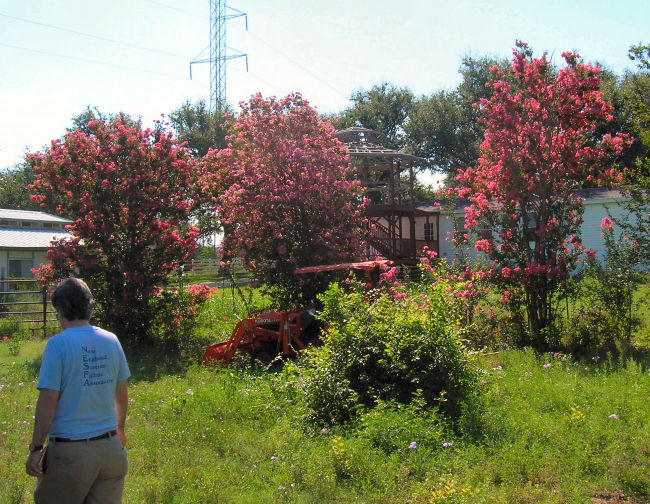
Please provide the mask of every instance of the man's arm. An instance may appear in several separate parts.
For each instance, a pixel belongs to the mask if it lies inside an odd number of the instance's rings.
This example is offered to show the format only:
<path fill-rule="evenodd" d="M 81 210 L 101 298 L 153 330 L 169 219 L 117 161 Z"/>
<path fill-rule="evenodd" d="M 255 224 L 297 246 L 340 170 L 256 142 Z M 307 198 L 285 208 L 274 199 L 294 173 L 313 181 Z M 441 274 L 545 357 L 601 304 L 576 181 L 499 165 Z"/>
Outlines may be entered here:
<path fill-rule="evenodd" d="M 122 380 L 117 382 L 115 393 L 114 405 L 117 418 L 117 434 L 121 442 L 123 449 L 126 444 L 125 425 L 127 413 L 128 399 L 128 393 L 127 380 Z"/>
<path fill-rule="evenodd" d="M 32 443 L 37 446 L 43 445 L 51 427 L 59 397 L 59 390 L 41 389 L 37 401 L 35 415 L 35 420 L 32 439 Z M 41 451 L 30 453 L 26 465 L 27 474 L 34 476 L 38 476 L 42 475 L 42 471 L 40 467 Z"/>

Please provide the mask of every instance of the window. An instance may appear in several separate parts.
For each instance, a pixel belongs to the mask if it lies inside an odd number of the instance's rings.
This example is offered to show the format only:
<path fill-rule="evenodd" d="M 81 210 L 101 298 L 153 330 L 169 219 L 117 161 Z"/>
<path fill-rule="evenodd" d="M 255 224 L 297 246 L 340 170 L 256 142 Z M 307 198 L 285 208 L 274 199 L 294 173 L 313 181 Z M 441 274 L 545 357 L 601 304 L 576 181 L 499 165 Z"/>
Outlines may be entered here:
<path fill-rule="evenodd" d="M 31 227 L 32 223 L 28 221 L 23 221 L 22 223 L 21 221 L 21 226 L 25 228 L 26 227 Z"/>
<path fill-rule="evenodd" d="M 17 278 L 30 278 L 33 276 L 31 270 L 33 267 L 33 260 L 29 259 L 9 259 L 8 264 L 9 268 L 9 276 Z"/>
<path fill-rule="evenodd" d="M 436 234 L 435 223 L 433 222 L 425 222 L 424 225 L 424 239 L 429 242 L 431 241 L 435 241 L 436 239 Z"/>

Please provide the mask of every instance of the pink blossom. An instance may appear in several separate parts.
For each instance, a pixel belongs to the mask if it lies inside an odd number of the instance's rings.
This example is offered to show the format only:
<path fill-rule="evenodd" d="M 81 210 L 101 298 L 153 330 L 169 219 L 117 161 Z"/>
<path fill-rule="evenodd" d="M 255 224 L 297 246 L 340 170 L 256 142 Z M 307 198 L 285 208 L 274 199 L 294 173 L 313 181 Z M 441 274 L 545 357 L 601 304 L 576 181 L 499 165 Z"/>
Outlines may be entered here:
<path fill-rule="evenodd" d="M 608 217 L 604 217 L 601 221 L 600 227 L 605 230 L 610 231 L 612 231 L 614 223 L 615 222 Z"/>

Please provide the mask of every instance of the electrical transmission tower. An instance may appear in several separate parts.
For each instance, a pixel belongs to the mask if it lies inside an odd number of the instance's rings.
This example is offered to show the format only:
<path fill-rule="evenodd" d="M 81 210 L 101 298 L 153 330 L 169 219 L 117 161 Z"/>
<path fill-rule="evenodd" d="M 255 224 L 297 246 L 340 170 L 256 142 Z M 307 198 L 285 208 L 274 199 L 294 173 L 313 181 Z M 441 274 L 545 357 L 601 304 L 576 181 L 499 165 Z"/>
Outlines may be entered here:
<path fill-rule="evenodd" d="M 248 72 L 248 62 L 247 55 L 231 48 L 226 45 L 226 22 L 233 18 L 244 17 L 247 31 L 247 17 L 245 13 L 226 5 L 226 0 L 210 0 L 210 57 L 206 59 L 196 59 L 190 62 L 190 80 L 192 76 L 191 69 L 193 64 L 210 62 L 210 112 L 223 111 L 227 103 L 226 98 L 226 62 L 230 59 L 244 57 L 246 61 L 246 68 Z M 229 54 L 228 51 L 233 51 L 237 54 Z"/>

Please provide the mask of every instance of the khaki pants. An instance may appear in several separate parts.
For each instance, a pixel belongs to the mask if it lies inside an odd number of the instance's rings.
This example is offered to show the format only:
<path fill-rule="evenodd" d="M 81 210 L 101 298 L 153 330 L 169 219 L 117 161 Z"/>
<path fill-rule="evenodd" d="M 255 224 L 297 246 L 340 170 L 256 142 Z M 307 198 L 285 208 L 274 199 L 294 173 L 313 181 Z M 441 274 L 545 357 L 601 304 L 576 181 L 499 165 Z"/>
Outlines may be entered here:
<path fill-rule="evenodd" d="M 34 493 L 34 500 L 36 504 L 121 504 L 125 478 L 128 468 L 127 455 L 118 438 L 114 437 L 92 441 L 48 443 L 43 463 L 44 475 L 38 478 Z"/>

